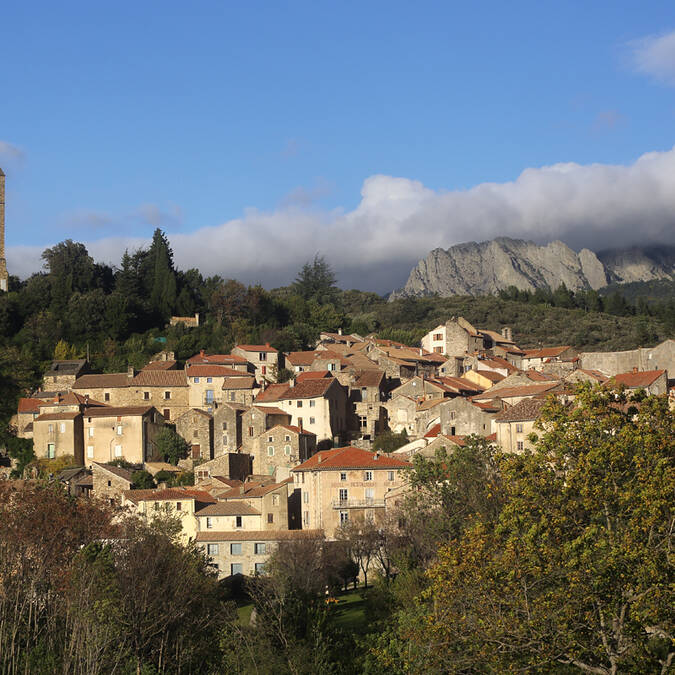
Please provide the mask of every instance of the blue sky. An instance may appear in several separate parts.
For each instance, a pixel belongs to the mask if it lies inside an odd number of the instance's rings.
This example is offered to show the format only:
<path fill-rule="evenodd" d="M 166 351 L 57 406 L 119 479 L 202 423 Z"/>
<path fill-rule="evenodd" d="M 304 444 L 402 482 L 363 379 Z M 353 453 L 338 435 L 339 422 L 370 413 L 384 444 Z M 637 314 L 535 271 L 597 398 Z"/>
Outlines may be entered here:
<path fill-rule="evenodd" d="M 139 247 L 158 225 L 170 235 L 178 265 L 271 285 L 289 282 L 300 263 L 319 251 L 337 268 L 342 285 L 384 291 L 403 283 L 412 264 L 433 247 L 504 234 L 544 241 L 559 237 L 574 247 L 602 248 L 642 241 L 673 241 L 675 177 L 675 4 L 671 2 L 458 3 L 442 2 L 140 2 L 5 3 L 0 24 L 0 164 L 7 174 L 7 253 L 10 270 L 24 275 L 38 268 L 40 250 L 67 237 L 86 242 L 96 258 L 116 263 L 125 247 Z M 268 242 L 272 249 L 261 255 L 260 242 Z"/>

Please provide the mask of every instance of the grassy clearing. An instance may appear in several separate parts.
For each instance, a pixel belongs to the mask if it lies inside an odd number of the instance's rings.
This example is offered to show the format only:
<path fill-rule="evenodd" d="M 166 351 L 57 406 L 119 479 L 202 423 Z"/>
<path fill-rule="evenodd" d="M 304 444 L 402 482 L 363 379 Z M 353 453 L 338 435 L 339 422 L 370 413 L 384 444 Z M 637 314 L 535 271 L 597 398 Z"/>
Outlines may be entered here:
<path fill-rule="evenodd" d="M 331 619 L 334 625 L 349 632 L 356 632 L 361 630 L 365 625 L 365 603 L 360 590 L 353 590 L 345 593 L 341 593 L 336 596 L 338 603 L 333 609 Z"/>

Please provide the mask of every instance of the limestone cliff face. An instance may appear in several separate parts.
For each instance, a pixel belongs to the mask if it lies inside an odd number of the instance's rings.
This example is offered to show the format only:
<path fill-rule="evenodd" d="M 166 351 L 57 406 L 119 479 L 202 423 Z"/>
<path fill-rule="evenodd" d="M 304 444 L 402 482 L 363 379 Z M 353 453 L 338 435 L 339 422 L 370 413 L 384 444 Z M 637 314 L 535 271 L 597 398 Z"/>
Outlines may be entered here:
<path fill-rule="evenodd" d="M 541 288 L 555 289 L 563 283 L 574 291 L 586 288 L 599 289 L 614 281 L 639 281 L 673 277 L 674 248 L 659 255 L 646 249 L 636 249 L 629 251 L 607 251 L 602 259 L 587 248 L 577 253 L 558 240 L 543 246 L 531 242 L 503 237 L 481 243 L 471 242 L 457 245 L 447 249 L 435 249 L 414 267 L 404 288 L 393 293 L 391 298 L 437 294 L 441 296 L 493 294 L 510 286 L 531 291 Z"/>

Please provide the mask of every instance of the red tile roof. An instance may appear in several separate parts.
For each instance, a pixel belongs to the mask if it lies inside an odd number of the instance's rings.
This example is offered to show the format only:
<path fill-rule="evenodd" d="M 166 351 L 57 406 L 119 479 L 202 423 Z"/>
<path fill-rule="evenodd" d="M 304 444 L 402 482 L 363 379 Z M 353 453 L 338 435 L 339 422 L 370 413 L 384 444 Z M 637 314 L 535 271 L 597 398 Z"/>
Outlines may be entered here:
<path fill-rule="evenodd" d="M 261 512 L 244 502 L 234 501 L 219 501 L 214 504 L 210 504 L 196 511 L 195 515 L 200 517 L 205 516 L 223 516 L 246 515 L 255 515 L 260 516 Z"/>
<path fill-rule="evenodd" d="M 177 362 L 174 360 L 159 360 L 150 362 L 145 366 L 144 366 L 142 370 L 168 370 L 175 369 Z"/>
<path fill-rule="evenodd" d="M 364 370 L 357 374 L 357 378 L 353 386 L 356 388 L 369 387 L 380 387 L 385 376 L 384 371 L 373 369 L 371 370 Z"/>
<path fill-rule="evenodd" d="M 301 464 L 290 471 L 337 470 L 345 468 L 358 469 L 400 469 L 409 468 L 410 464 L 386 454 L 372 452 L 351 446 L 318 452 Z"/>
<path fill-rule="evenodd" d="M 536 349 L 529 350 L 525 350 L 524 359 L 538 358 L 548 358 L 557 357 L 572 347 L 567 345 L 565 346 L 560 346 Z"/>
<path fill-rule="evenodd" d="M 285 360 L 295 366 L 311 366 L 316 357 L 317 353 L 316 351 L 299 351 L 297 352 L 290 352 L 285 356 Z"/>
<path fill-rule="evenodd" d="M 307 380 L 318 379 L 322 379 L 329 378 L 333 377 L 330 371 L 326 370 L 321 371 L 307 371 L 299 373 L 297 375 L 295 378 L 296 384 Z"/>
<path fill-rule="evenodd" d="M 473 371 L 478 374 L 495 383 L 505 379 L 505 376 L 501 374 L 494 371 L 484 370 L 478 370 Z"/>
<path fill-rule="evenodd" d="M 40 405 L 45 405 L 45 401 L 40 399 L 26 398 L 23 397 L 19 399 L 18 406 L 18 413 L 38 413 Z"/>
<path fill-rule="evenodd" d="M 131 379 L 127 372 L 122 373 L 92 374 L 83 375 L 77 378 L 71 387 L 75 389 L 117 388 L 130 386 Z"/>
<path fill-rule="evenodd" d="M 142 386 L 151 387 L 155 386 L 162 387 L 187 387 L 188 385 L 186 374 L 184 370 L 168 370 L 166 371 L 142 371 L 132 379 L 132 385 L 137 386 Z"/>
<path fill-rule="evenodd" d="M 277 353 L 277 350 L 269 345 L 236 345 L 235 349 L 240 349 L 244 351 L 257 352 L 268 352 Z"/>
<path fill-rule="evenodd" d="M 432 438 L 436 437 L 440 434 L 441 428 L 441 424 L 439 423 L 434 425 L 429 429 L 429 430 L 424 436 L 424 438 Z"/>
<path fill-rule="evenodd" d="M 254 409 L 265 414 L 274 415 L 283 415 L 287 417 L 291 417 L 291 414 L 277 407 L 265 405 L 261 405 L 259 406 L 254 404 L 253 406 L 244 412 L 247 412 Z"/>
<path fill-rule="evenodd" d="M 238 355 L 230 354 L 206 354 L 201 352 L 189 358 L 186 363 L 191 367 L 196 364 L 209 364 L 231 365 L 238 364 L 242 365 L 247 363 L 246 359 Z"/>
<path fill-rule="evenodd" d="M 255 378 L 251 376 L 239 377 L 226 377 L 223 381 L 222 390 L 238 389 L 251 389 L 255 388 L 256 384 Z M 243 373 L 239 374 L 243 376 Z"/>
<path fill-rule="evenodd" d="M 614 376 L 610 381 L 619 385 L 623 385 L 629 388 L 647 387 L 667 372 L 664 370 L 653 370 L 651 371 L 644 371 L 621 373 Z"/>

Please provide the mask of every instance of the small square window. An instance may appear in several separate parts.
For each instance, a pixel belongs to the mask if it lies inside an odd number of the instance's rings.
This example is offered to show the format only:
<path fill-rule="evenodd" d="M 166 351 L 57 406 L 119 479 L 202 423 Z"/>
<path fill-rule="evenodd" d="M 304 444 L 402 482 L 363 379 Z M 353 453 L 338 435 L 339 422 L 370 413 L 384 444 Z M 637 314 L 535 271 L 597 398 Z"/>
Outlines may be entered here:
<path fill-rule="evenodd" d="M 309 419 L 309 423 L 311 424 L 315 424 L 315 419 L 314 417 L 310 417 Z"/>
<path fill-rule="evenodd" d="M 166 400 L 170 400 L 171 398 L 171 392 L 169 391 L 165 391 L 164 394 L 164 399 Z"/>
<path fill-rule="evenodd" d="M 222 425 L 222 430 L 225 431 L 227 430 L 227 422 L 223 422 Z"/>
<path fill-rule="evenodd" d="M 395 474 L 394 471 L 388 471 L 388 481 L 393 481 L 394 479 Z"/>
<path fill-rule="evenodd" d="M 291 439 L 289 435 L 285 435 L 284 441 L 289 442 Z"/>
<path fill-rule="evenodd" d="M 264 573 L 266 563 L 259 562 L 255 562 L 255 572 L 256 574 L 260 574 Z"/>
<path fill-rule="evenodd" d="M 109 392 L 105 392 L 104 395 L 104 401 L 109 402 L 110 400 L 110 394 Z"/>
<path fill-rule="evenodd" d="M 309 406 L 311 407 L 315 407 L 316 403 L 316 401 L 314 400 L 310 400 L 309 402 Z"/>
<path fill-rule="evenodd" d="M 273 436 L 268 436 L 268 442 L 271 443 L 272 443 L 274 439 L 273 440 Z"/>
<path fill-rule="evenodd" d="M 213 379 L 212 377 L 207 377 L 207 383 L 212 383 Z"/>
<path fill-rule="evenodd" d="M 522 423 L 518 423 L 517 425 L 516 423 L 516 432 L 518 433 L 522 433 L 523 431 L 523 425 Z"/>
<path fill-rule="evenodd" d="M 150 392 L 146 391 L 144 392 L 143 393 L 143 399 L 146 400 L 150 400 Z"/>
<path fill-rule="evenodd" d="M 242 553 L 242 544 L 240 543 L 234 543 L 230 544 L 230 554 L 233 555 L 241 555 Z"/>
<path fill-rule="evenodd" d="M 347 473 L 345 472 L 341 472 L 340 475 L 340 480 L 342 481 L 346 481 L 347 479 Z"/>
<path fill-rule="evenodd" d="M 230 567 L 231 569 L 231 575 L 235 575 L 244 573 L 243 572 L 243 565 L 240 563 L 232 563 Z"/>
<path fill-rule="evenodd" d="M 193 380 L 195 384 L 199 383 L 200 382 L 200 378 L 198 377 L 194 377 Z"/>
<path fill-rule="evenodd" d="M 207 554 L 211 556 L 220 554 L 219 553 L 219 545 L 216 543 L 211 543 L 207 544 Z"/>
<path fill-rule="evenodd" d="M 303 407 L 303 402 L 300 400 L 298 400 L 297 403 L 297 407 L 299 408 Z"/>
<path fill-rule="evenodd" d="M 255 543 L 254 548 L 254 553 L 258 555 L 265 555 L 267 551 L 266 550 L 266 544 L 264 543 Z"/>
<path fill-rule="evenodd" d="M 524 449 L 524 442 L 522 441 L 517 441 L 517 450 L 519 451 L 523 451 Z"/>
<path fill-rule="evenodd" d="M 176 502 L 176 509 L 177 511 L 181 511 L 182 509 L 182 503 L 180 502 Z"/>
<path fill-rule="evenodd" d="M 115 445 L 114 450 L 115 457 L 122 457 L 122 446 L 120 445 Z"/>
<path fill-rule="evenodd" d="M 373 472 L 369 470 L 368 470 L 364 472 L 364 481 L 372 481 L 373 479 Z"/>

